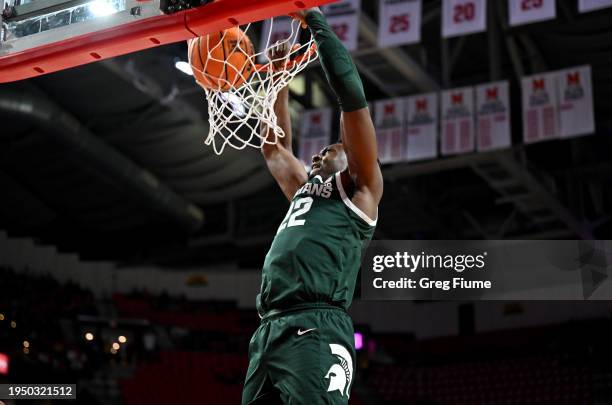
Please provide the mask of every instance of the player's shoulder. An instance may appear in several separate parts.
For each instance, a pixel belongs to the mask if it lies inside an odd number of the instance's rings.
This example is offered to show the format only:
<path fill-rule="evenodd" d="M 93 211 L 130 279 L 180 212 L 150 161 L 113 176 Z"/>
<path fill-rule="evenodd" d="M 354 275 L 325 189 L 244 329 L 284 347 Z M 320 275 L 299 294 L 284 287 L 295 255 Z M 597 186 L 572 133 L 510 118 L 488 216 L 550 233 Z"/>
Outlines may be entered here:
<path fill-rule="evenodd" d="M 362 208 L 363 202 L 363 198 L 360 197 L 354 180 L 351 176 L 348 170 L 344 170 L 344 171 L 336 173 L 335 180 L 340 196 L 343 202 L 356 217 L 361 222 L 370 227 L 375 227 L 377 223 L 378 211 L 376 206 L 376 214 L 373 218 L 364 212 Z"/>

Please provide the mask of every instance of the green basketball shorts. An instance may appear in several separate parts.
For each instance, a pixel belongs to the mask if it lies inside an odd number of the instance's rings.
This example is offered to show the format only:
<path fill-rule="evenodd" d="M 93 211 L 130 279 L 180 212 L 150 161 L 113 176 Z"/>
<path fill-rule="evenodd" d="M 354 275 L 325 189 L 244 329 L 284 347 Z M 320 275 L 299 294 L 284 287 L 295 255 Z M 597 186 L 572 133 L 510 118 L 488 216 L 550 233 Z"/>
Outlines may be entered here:
<path fill-rule="evenodd" d="M 249 347 L 249 364 L 242 397 L 242 405 L 280 404 L 289 405 L 347 404 L 355 370 L 354 331 L 352 321 L 346 312 L 339 308 L 320 306 L 287 311 L 264 317 L 261 324 L 252 337 Z"/>

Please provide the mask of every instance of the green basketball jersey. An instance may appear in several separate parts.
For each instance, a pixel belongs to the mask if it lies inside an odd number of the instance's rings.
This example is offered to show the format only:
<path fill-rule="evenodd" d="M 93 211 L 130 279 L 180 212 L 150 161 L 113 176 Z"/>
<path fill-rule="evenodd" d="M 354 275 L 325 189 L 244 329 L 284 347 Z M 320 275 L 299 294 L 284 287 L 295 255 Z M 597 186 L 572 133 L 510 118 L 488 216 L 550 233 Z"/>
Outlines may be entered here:
<path fill-rule="evenodd" d="M 270 249 L 265 259 L 262 278 L 261 291 L 257 298 L 257 309 L 261 315 L 271 310 L 283 310 L 299 304 L 316 303 L 325 303 L 342 307 L 346 309 L 350 306 L 353 296 L 363 248 L 373 235 L 376 223 L 354 205 L 343 188 L 339 172 L 324 181 L 318 174 L 310 179 L 295 194 L 286 216 L 279 227 Z"/>

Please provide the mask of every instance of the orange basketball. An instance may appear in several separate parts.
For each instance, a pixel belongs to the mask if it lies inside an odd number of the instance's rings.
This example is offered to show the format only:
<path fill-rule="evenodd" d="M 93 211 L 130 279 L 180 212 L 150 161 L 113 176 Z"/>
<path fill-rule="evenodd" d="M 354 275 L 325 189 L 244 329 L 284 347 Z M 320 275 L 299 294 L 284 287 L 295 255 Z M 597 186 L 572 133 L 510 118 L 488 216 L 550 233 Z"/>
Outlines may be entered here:
<path fill-rule="evenodd" d="M 252 43 L 246 34 L 237 26 L 223 31 L 221 31 L 197 38 L 188 40 L 189 50 L 189 59 L 196 81 L 202 86 L 209 89 L 225 91 L 242 86 L 251 74 L 254 66 L 250 57 L 255 53 Z"/>

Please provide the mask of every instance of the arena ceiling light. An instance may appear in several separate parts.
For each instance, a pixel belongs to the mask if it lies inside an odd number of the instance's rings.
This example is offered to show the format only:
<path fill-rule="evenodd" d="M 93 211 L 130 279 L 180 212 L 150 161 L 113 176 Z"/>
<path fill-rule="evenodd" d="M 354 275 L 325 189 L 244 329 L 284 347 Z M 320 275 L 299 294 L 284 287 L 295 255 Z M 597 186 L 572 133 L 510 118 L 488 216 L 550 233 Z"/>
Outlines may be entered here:
<path fill-rule="evenodd" d="M 244 117 L 247 115 L 245 106 L 242 99 L 238 96 L 232 93 L 219 93 L 220 98 L 228 102 L 232 109 L 235 115 L 239 117 Z"/>
<path fill-rule="evenodd" d="M 175 62 L 175 68 L 187 75 L 192 76 L 193 76 L 193 72 L 189 63 L 181 60 L 179 60 Z"/>
<path fill-rule="evenodd" d="M 96 1 L 89 3 L 89 10 L 94 16 L 98 17 L 107 16 L 120 11 L 120 9 L 116 7 L 110 2 L 103 0 L 96 0 Z"/>

